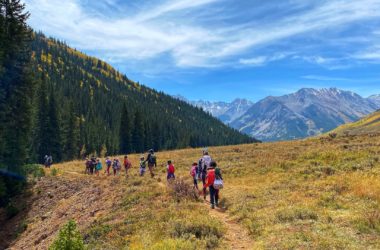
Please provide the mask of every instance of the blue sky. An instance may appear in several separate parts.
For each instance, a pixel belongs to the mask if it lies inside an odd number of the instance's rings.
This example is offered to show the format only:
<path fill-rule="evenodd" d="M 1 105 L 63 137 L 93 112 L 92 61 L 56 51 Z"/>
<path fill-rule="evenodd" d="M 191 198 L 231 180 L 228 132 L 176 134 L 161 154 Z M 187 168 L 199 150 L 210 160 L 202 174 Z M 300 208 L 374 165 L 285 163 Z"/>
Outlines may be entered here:
<path fill-rule="evenodd" d="M 380 93 L 380 0 L 179 0 L 31 0 L 24 0 L 31 15 L 29 23 L 34 29 L 65 41 L 71 46 L 108 62 L 134 80 L 170 94 L 179 94 L 193 100 L 197 99 L 230 101 L 238 97 L 255 101 L 269 95 L 280 95 L 289 93 L 304 87 L 336 87 L 354 91 L 364 96 Z"/>

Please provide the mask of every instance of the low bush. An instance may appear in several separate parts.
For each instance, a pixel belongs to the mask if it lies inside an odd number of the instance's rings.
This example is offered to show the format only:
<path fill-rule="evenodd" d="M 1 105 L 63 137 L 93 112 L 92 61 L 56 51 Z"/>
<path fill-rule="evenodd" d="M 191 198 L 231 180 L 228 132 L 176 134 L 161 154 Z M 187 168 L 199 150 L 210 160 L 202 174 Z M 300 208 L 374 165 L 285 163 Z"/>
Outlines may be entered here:
<path fill-rule="evenodd" d="M 182 239 L 166 239 L 162 241 L 158 243 L 157 243 L 151 247 L 151 250 L 163 250 L 161 249 L 170 250 L 193 250 L 197 249 L 197 246 L 195 244 L 188 241 L 186 241 Z"/>
<path fill-rule="evenodd" d="M 218 221 L 212 218 L 205 216 L 198 217 L 200 216 L 190 216 L 190 218 L 174 220 L 170 222 L 169 231 L 170 229 L 170 236 L 174 238 L 190 239 L 194 238 L 205 241 L 207 248 L 214 248 L 219 244 L 219 239 L 223 237 L 224 233 L 224 228 L 222 224 Z"/>
<path fill-rule="evenodd" d="M 296 208 L 294 209 L 285 209 L 280 211 L 276 213 L 276 218 L 281 222 L 292 222 L 296 220 L 318 220 L 318 215 L 313 211 L 309 209 L 305 208 Z"/>
<path fill-rule="evenodd" d="M 185 199 L 194 200 L 196 201 L 199 200 L 199 196 L 197 192 L 193 187 L 193 186 L 188 183 L 183 179 L 179 178 L 169 183 L 169 192 L 174 199 L 178 202 Z"/>

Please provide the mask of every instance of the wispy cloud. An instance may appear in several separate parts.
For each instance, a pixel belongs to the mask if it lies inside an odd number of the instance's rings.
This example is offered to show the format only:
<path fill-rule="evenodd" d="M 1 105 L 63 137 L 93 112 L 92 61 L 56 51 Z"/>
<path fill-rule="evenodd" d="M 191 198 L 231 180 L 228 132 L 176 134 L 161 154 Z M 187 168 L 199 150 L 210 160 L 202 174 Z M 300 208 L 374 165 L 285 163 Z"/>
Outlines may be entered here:
<path fill-rule="evenodd" d="M 287 55 L 285 54 L 276 54 L 278 55 L 270 56 L 260 56 L 249 58 L 243 58 L 239 60 L 239 63 L 243 65 L 256 67 L 263 66 L 271 62 L 281 60 L 287 57 Z"/>
<path fill-rule="evenodd" d="M 268 55 L 253 56 L 260 50 L 288 41 L 293 50 L 302 58 L 306 58 L 302 49 L 296 49 L 297 44 L 292 45 L 290 40 L 310 37 L 318 34 L 324 38 L 324 31 L 333 32 L 340 27 L 345 27 L 356 22 L 368 20 L 378 20 L 380 16 L 380 0 L 338 0 L 320 1 L 317 5 L 305 4 L 299 5 L 299 1 L 289 1 L 289 5 L 298 4 L 295 11 L 269 21 L 261 17 L 272 13 L 255 13 L 250 16 L 248 11 L 240 20 L 238 14 L 229 12 L 224 6 L 230 0 L 185 0 L 173 1 L 169 0 L 149 2 L 143 10 L 137 10 L 136 14 L 118 17 L 102 17 L 90 15 L 78 0 L 24 0 L 32 14 L 31 25 L 36 29 L 65 40 L 77 48 L 91 52 L 105 59 L 122 62 L 135 61 L 148 61 L 163 57 L 168 67 L 174 66 L 187 68 L 192 67 L 219 67 L 239 63 L 243 65 L 261 66 L 284 58 Z M 330 60 L 326 57 L 309 57 L 308 63 L 322 64 L 331 67 L 338 62 Z M 356 59 L 369 59 L 370 55 L 356 55 Z M 214 13 L 223 9 L 226 18 Z M 107 4 L 115 6 L 114 0 L 107 0 Z M 379 57 L 379 52 L 370 54 L 375 58 Z M 284 51 L 276 51 L 275 54 L 282 54 Z M 202 18 L 192 18 L 192 14 Z M 252 7 L 257 2 L 252 1 Z M 379 34 L 374 31 L 374 36 Z"/>
<path fill-rule="evenodd" d="M 327 76 L 313 75 L 307 75 L 300 78 L 309 80 L 324 81 L 328 81 L 332 82 L 339 81 L 349 81 L 353 80 L 348 78 L 334 77 Z"/>

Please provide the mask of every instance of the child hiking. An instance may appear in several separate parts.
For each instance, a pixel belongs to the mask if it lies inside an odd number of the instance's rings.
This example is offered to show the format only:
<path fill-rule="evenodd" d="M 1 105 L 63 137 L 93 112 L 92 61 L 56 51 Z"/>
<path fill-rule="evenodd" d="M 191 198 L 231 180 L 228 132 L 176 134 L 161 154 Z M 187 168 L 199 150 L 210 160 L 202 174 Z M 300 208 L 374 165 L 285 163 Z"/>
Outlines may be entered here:
<path fill-rule="evenodd" d="M 115 158 L 112 165 L 113 171 L 114 176 L 118 175 L 120 170 L 121 166 L 120 162 L 118 158 Z"/>
<path fill-rule="evenodd" d="M 97 163 L 95 168 L 95 172 L 96 176 L 99 176 L 99 174 L 102 169 L 102 164 L 100 160 L 98 159 L 97 158 Z"/>
<path fill-rule="evenodd" d="M 205 188 L 209 187 L 210 197 L 210 201 L 212 210 L 213 208 L 214 210 L 215 206 L 218 206 L 219 194 L 219 190 L 214 187 L 214 183 L 216 179 L 215 170 L 215 169 L 217 165 L 215 161 L 213 161 L 210 163 L 210 167 L 208 168 L 207 177 L 206 181 Z"/>
<path fill-rule="evenodd" d="M 192 165 L 190 172 L 190 176 L 191 175 L 193 179 L 194 187 L 197 190 L 199 190 L 198 185 L 198 165 L 195 161 Z"/>
<path fill-rule="evenodd" d="M 106 167 L 106 172 L 109 177 L 110 174 L 110 169 L 112 165 L 112 161 L 108 156 L 105 161 L 106 166 L 107 168 Z"/>
<path fill-rule="evenodd" d="M 128 176 L 128 171 L 132 166 L 132 164 L 130 160 L 129 161 L 127 154 L 126 156 L 125 154 L 124 159 L 123 166 L 124 164 L 126 179 Z"/>
<path fill-rule="evenodd" d="M 146 161 L 144 161 L 144 156 L 141 156 L 140 159 L 140 167 L 139 172 L 140 176 L 143 176 L 146 170 Z"/>
<path fill-rule="evenodd" d="M 175 178 L 175 174 L 174 176 L 175 170 L 175 169 L 174 165 L 170 159 L 167 163 L 168 164 L 167 167 L 167 179 L 168 181 L 176 179 Z"/>

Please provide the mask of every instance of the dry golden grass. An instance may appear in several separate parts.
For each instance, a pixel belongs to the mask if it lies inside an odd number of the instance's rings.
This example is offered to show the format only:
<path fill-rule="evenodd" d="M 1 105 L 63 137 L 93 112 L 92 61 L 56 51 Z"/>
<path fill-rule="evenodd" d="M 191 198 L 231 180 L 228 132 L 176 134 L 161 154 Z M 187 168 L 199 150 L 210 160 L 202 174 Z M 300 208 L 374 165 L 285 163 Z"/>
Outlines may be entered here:
<path fill-rule="evenodd" d="M 210 154 L 218 163 L 222 170 L 226 186 L 221 192 L 221 203 L 232 221 L 236 221 L 241 229 L 249 231 L 252 241 L 252 249 L 380 249 L 380 215 L 379 211 L 380 197 L 380 136 L 372 136 L 325 137 L 296 141 L 209 148 Z M 69 217 L 76 219 L 87 243 L 91 249 L 121 249 L 127 246 L 131 249 L 192 249 L 217 248 L 224 249 L 234 245 L 224 239 L 229 225 L 210 216 L 208 209 L 200 202 L 189 199 L 178 202 L 170 194 L 166 186 L 166 161 L 170 159 L 175 163 L 177 177 L 182 177 L 191 183 L 189 172 L 192 162 L 197 161 L 201 154 L 201 149 L 187 149 L 157 153 L 158 165 L 156 171 L 159 176 L 152 180 L 147 173 L 142 179 L 138 175 L 138 155 L 130 155 L 133 165 L 131 178 L 126 181 L 124 176 L 108 177 L 103 174 L 99 177 L 83 175 L 84 167 L 83 161 L 69 162 L 53 166 L 59 170 L 57 176 L 45 177 L 54 180 L 65 180 L 74 183 L 90 181 L 90 187 L 79 187 L 77 192 L 51 206 L 53 217 L 63 224 Z M 14 246 L 33 244 L 32 237 L 39 236 L 35 228 L 42 227 L 43 222 L 38 219 L 30 221 L 30 227 L 15 241 Z M 92 217 L 87 208 L 79 209 L 89 199 L 95 199 L 91 207 L 99 207 Z M 35 246 L 46 246 L 54 237 L 58 229 L 53 228 L 47 238 L 46 244 L 40 243 Z M 54 215 L 59 212 L 68 211 L 68 215 L 62 218 Z M 92 193 L 92 187 L 100 187 L 100 195 Z"/>

